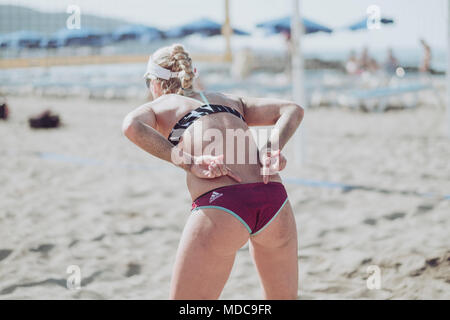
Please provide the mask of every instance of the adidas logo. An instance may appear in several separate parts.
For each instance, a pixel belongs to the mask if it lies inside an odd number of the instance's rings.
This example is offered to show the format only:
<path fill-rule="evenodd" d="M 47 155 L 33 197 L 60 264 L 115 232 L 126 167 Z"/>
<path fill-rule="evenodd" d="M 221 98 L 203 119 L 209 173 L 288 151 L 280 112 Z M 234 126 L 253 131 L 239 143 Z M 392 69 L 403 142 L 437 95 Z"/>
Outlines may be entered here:
<path fill-rule="evenodd" d="M 221 193 L 220 193 L 213 191 L 209 200 L 209 203 L 211 203 L 220 197 L 224 195 Z"/>

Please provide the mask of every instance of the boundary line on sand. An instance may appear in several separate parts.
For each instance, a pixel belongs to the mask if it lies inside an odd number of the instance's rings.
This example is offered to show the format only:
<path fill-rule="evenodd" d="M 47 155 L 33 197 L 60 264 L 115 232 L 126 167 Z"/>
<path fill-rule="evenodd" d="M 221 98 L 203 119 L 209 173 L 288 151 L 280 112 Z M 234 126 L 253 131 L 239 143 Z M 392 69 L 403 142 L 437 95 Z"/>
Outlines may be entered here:
<path fill-rule="evenodd" d="M 288 177 L 283 179 L 285 183 L 310 187 L 314 187 L 332 189 L 340 189 L 344 192 L 349 192 L 355 190 L 374 192 L 385 194 L 396 194 L 408 196 L 415 196 L 427 198 L 439 198 L 443 200 L 450 200 L 450 194 L 438 194 L 430 192 L 421 192 L 409 190 L 396 190 L 370 186 L 348 184 L 337 182 L 314 180 L 292 177 Z M 161 166 L 153 166 L 141 164 L 121 163 L 115 163 L 109 164 L 104 161 L 93 159 L 55 153 L 43 152 L 37 152 L 36 155 L 40 158 L 46 160 L 52 160 L 67 163 L 92 166 L 100 166 L 107 165 L 113 167 L 140 170 L 154 170 L 156 169 L 161 170 Z"/>

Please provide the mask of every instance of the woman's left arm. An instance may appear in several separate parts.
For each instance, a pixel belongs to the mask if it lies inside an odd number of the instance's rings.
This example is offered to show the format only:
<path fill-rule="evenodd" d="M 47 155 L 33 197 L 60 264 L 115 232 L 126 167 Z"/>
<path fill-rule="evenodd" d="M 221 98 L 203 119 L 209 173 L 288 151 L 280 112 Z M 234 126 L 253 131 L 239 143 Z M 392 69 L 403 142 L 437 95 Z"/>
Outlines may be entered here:
<path fill-rule="evenodd" d="M 240 177 L 233 173 L 223 162 L 223 156 L 203 156 L 195 157 L 190 154 L 185 152 L 174 146 L 161 134 L 156 129 L 157 125 L 156 116 L 151 107 L 151 103 L 144 105 L 129 113 L 125 118 L 122 125 L 122 132 L 134 143 L 147 152 L 154 156 L 171 163 L 200 178 L 215 178 L 226 175 L 239 182 L 241 181 Z"/>
<path fill-rule="evenodd" d="M 174 159 L 173 153 L 180 150 L 175 150 L 173 145 L 161 134 L 156 130 L 157 124 L 155 114 L 151 107 L 151 103 L 148 103 L 141 106 L 127 115 L 122 124 L 122 131 L 125 136 L 142 149 L 156 157 L 174 164 L 182 168 L 187 171 L 190 171 L 190 164 L 193 162 L 189 159 L 184 159 L 184 161 L 176 161 L 180 159 Z M 182 153 L 187 158 L 191 156 L 186 153 Z"/>

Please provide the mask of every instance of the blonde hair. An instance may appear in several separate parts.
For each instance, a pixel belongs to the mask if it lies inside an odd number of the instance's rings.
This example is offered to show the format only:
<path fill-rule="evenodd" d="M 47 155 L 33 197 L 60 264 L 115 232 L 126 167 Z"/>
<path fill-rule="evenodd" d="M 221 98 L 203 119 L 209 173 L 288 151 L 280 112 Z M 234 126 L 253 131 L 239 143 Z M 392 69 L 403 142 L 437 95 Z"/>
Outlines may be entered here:
<path fill-rule="evenodd" d="M 172 78 L 168 80 L 158 79 L 161 84 L 161 89 L 163 94 L 177 93 L 175 94 L 185 95 L 185 91 L 182 89 L 188 89 L 192 90 L 194 78 L 195 76 L 192 65 L 192 61 L 189 54 L 181 44 L 173 44 L 173 45 L 160 48 L 152 55 L 152 60 L 157 64 L 164 68 L 169 70 L 172 72 L 181 72 L 177 78 Z"/>

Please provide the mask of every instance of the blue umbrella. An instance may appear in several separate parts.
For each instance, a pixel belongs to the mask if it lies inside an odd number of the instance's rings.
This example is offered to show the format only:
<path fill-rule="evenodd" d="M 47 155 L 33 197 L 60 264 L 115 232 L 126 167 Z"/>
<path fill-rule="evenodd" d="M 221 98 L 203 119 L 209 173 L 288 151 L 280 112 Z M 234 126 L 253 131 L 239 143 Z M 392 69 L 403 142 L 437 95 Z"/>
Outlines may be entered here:
<path fill-rule="evenodd" d="M 242 30 L 233 28 L 233 33 L 236 35 L 241 35 L 248 36 L 251 34 L 247 32 Z"/>
<path fill-rule="evenodd" d="M 291 28 L 291 16 L 285 17 L 260 23 L 256 25 L 256 27 L 265 29 L 269 31 L 269 33 L 273 33 L 290 32 Z M 330 33 L 334 31 L 327 27 L 314 22 L 308 19 L 304 18 L 302 20 L 304 28 L 305 34 L 313 33 L 318 32 L 323 32 Z"/>
<path fill-rule="evenodd" d="M 366 29 L 369 27 L 367 27 L 369 19 L 367 16 L 359 21 L 345 28 L 353 31 L 358 30 Z M 384 17 L 380 19 L 380 23 L 383 24 L 390 24 L 394 23 L 394 20 L 389 18 Z"/>
<path fill-rule="evenodd" d="M 6 48 L 8 46 L 8 42 L 6 37 L 4 36 L 0 36 L 0 48 Z"/>
<path fill-rule="evenodd" d="M 48 49 L 53 48 L 57 48 L 59 47 L 58 42 L 58 40 L 54 38 L 46 38 L 41 41 L 40 46 L 42 48 L 46 48 Z"/>
<path fill-rule="evenodd" d="M 200 34 L 204 36 L 211 36 L 220 35 L 222 32 L 222 25 L 216 22 L 206 18 L 202 18 L 178 27 L 173 28 L 165 32 L 165 36 L 168 38 L 179 38 L 187 36 L 196 33 Z M 233 33 L 241 35 L 248 35 L 248 33 L 241 30 L 233 29 Z"/>
<path fill-rule="evenodd" d="M 62 29 L 49 39 L 49 43 L 50 43 L 57 47 L 68 46 L 81 46 L 85 45 L 92 46 L 98 46 L 104 44 L 104 39 L 106 35 L 101 33 L 98 31 L 87 28 L 82 28 L 80 29 Z"/>
<path fill-rule="evenodd" d="M 163 37 L 163 32 L 156 28 L 143 25 L 138 25 L 125 25 L 120 27 L 113 32 L 112 37 L 113 41 L 137 40 L 138 39 L 145 38 L 149 40 L 159 39 Z"/>
<path fill-rule="evenodd" d="M 38 48 L 43 38 L 39 33 L 31 31 L 19 31 L 4 35 L 0 41 L 0 47 L 6 47 L 27 48 Z"/>

